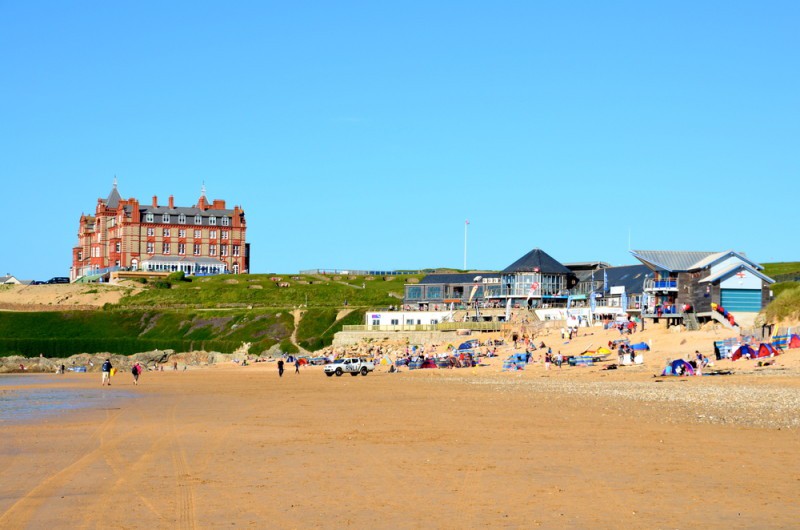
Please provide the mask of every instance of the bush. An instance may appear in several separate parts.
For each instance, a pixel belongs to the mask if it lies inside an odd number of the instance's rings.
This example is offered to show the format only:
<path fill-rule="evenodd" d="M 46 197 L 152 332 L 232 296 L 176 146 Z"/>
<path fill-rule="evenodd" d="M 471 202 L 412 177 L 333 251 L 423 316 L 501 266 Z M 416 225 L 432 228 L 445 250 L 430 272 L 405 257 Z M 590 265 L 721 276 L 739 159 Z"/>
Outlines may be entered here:
<path fill-rule="evenodd" d="M 170 273 L 167 277 L 167 281 L 172 282 L 189 282 L 192 280 L 186 277 L 185 273 L 182 271 L 175 271 L 177 272 Z"/>
<path fill-rule="evenodd" d="M 157 280 L 153 283 L 153 287 L 156 289 L 169 289 L 173 286 L 172 285 L 169 281 L 165 280 Z"/>
<path fill-rule="evenodd" d="M 293 354 L 299 352 L 298 348 L 288 339 L 284 339 L 284 340 L 280 342 L 279 347 L 280 351 L 286 354 Z"/>
<path fill-rule="evenodd" d="M 142 284 L 147 284 L 148 282 L 147 278 L 141 277 L 142 278 L 137 278 L 134 280 Z"/>

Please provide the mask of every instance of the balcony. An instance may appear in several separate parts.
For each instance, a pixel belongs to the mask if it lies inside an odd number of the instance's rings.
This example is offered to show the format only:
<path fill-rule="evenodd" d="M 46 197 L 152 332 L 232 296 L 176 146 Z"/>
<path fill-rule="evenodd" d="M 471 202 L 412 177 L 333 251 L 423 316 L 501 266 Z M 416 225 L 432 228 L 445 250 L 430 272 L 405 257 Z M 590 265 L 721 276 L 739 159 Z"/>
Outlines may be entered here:
<path fill-rule="evenodd" d="M 644 292 L 653 291 L 665 291 L 663 292 L 672 291 L 678 291 L 678 281 L 676 278 L 670 279 L 660 279 L 646 278 L 644 284 Z"/>

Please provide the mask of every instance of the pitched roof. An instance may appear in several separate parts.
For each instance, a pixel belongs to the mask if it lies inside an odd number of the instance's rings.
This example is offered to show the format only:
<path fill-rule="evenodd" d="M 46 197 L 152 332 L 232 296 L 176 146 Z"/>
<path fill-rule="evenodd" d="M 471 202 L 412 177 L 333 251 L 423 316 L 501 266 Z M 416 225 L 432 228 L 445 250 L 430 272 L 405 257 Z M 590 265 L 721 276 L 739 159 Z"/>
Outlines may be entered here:
<path fill-rule="evenodd" d="M 739 262 L 725 268 L 706 278 L 702 279 L 699 283 L 713 283 L 726 277 L 732 273 L 741 270 L 745 270 L 758 277 L 770 284 L 775 283 L 775 280 L 765 275 L 749 265 L 745 263 Z"/>
<path fill-rule="evenodd" d="M 535 248 L 501 271 L 504 273 L 529 272 L 539 272 L 549 274 L 572 274 L 569 269 L 539 248 Z"/>
<path fill-rule="evenodd" d="M 734 256 L 738 258 L 742 261 L 759 270 L 763 268 L 758 264 L 749 259 L 744 253 L 731 250 L 723 252 L 720 252 L 707 257 L 695 263 L 692 267 L 692 269 L 701 269 L 711 265 L 729 256 Z"/>
<path fill-rule="evenodd" d="M 632 255 L 647 265 L 652 265 L 653 268 L 676 272 L 693 270 L 695 264 L 712 256 L 720 254 L 719 252 L 679 251 L 660 251 L 630 250 Z"/>
<path fill-rule="evenodd" d="M 109 208 L 113 209 L 118 207 L 121 199 L 120 195 L 117 189 L 116 183 L 115 183 L 108 197 L 105 202 L 105 205 Z"/>

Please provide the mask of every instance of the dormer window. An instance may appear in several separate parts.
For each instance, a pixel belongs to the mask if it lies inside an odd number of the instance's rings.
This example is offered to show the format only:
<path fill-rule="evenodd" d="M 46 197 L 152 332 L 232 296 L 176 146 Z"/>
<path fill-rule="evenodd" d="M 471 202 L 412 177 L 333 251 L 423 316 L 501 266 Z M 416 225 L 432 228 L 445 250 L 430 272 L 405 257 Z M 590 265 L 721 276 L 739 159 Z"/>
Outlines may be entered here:
<path fill-rule="evenodd" d="M 170 221 L 170 216 L 168 213 L 164 213 L 163 215 L 162 213 L 162 222 L 167 223 L 171 222 Z"/>
<path fill-rule="evenodd" d="M 209 218 L 209 225 L 216 225 L 216 217 L 212 216 L 210 217 Z"/>
<path fill-rule="evenodd" d="M 229 221 L 231 220 L 227 217 L 223 217 L 221 218 L 222 226 L 229 226 Z"/>
<path fill-rule="evenodd" d="M 197 225 L 201 225 L 202 223 L 202 219 L 201 215 L 197 214 L 199 215 L 195 215 L 194 220 L 194 224 Z"/>
<path fill-rule="evenodd" d="M 145 221 L 148 222 L 153 222 L 154 220 L 154 215 L 151 213 L 147 213 L 145 217 Z"/>
<path fill-rule="evenodd" d="M 180 214 L 178 218 L 178 223 L 181 224 L 186 224 L 186 215 L 184 214 Z"/>

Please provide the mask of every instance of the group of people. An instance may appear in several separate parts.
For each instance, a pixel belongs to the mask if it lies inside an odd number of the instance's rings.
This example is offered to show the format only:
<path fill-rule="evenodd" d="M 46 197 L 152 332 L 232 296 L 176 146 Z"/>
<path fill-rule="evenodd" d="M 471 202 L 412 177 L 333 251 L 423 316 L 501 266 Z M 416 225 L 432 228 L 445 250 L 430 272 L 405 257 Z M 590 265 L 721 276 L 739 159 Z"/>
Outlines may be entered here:
<path fill-rule="evenodd" d="M 116 371 L 111 362 L 110 358 L 107 358 L 101 367 L 101 386 L 111 386 L 111 378 Z M 139 378 L 144 369 L 143 365 L 136 361 L 131 368 L 131 373 L 133 377 L 133 384 L 138 385 Z"/>

